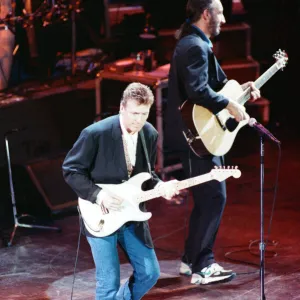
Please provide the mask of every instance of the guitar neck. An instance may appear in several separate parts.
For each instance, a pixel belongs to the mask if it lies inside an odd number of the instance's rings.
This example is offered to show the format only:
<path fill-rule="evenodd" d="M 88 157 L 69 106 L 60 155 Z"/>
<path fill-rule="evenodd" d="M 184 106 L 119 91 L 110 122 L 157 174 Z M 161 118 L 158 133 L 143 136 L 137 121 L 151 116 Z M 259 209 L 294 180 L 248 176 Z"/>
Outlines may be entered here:
<path fill-rule="evenodd" d="M 278 63 L 275 63 L 266 71 L 254 82 L 255 86 L 259 89 L 280 69 L 280 67 L 276 64 Z M 243 105 L 251 98 L 250 92 L 250 88 L 247 88 L 238 99 L 238 103 L 239 103 Z"/>
<path fill-rule="evenodd" d="M 177 189 L 180 190 L 194 186 L 208 181 L 212 179 L 213 179 L 212 175 L 209 173 L 206 174 L 187 179 L 180 181 L 177 182 Z M 137 200 L 139 203 L 147 201 L 156 198 L 160 197 L 165 193 L 158 188 L 159 189 L 154 189 L 147 191 L 142 192 L 137 198 Z"/>

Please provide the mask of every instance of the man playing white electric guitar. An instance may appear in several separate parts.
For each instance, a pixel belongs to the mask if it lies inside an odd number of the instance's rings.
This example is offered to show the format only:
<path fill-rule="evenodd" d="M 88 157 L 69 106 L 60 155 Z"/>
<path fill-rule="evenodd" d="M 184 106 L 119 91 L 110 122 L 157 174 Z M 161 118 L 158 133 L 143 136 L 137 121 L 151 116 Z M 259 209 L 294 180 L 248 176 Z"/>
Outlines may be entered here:
<path fill-rule="evenodd" d="M 177 192 L 176 181 L 165 183 L 160 180 L 154 171 L 156 155 L 158 133 L 150 123 L 146 122 L 154 97 L 150 88 L 139 83 L 132 83 L 125 89 L 121 103 L 119 115 L 113 116 L 91 125 L 84 129 L 72 148 L 67 155 L 63 164 L 63 173 L 66 181 L 81 199 L 82 215 L 84 218 L 85 206 L 93 205 L 92 210 L 97 215 L 115 215 L 124 208 L 123 198 L 130 194 L 130 189 L 124 190 L 122 195 L 115 193 L 108 193 L 106 188 L 96 184 L 112 184 L 119 185 L 142 173 L 146 174 L 147 180 L 143 187 L 147 189 L 160 185 L 159 189 L 164 192 L 160 195 L 170 200 Z M 138 222 L 127 222 L 107 236 L 97 237 L 88 230 L 84 230 L 91 248 L 96 268 L 96 300 L 116 299 L 117 295 L 122 299 L 140 299 L 156 282 L 160 274 L 159 266 L 153 246 L 148 224 L 143 218 Z M 126 283 L 120 287 L 120 268 L 117 249 L 117 242 L 128 256 L 135 272 Z M 145 212 L 145 205 L 141 202 L 140 209 Z M 92 215 L 86 217 L 87 221 L 94 219 Z M 100 227 L 102 221 L 106 226 L 106 220 L 99 219 Z"/>

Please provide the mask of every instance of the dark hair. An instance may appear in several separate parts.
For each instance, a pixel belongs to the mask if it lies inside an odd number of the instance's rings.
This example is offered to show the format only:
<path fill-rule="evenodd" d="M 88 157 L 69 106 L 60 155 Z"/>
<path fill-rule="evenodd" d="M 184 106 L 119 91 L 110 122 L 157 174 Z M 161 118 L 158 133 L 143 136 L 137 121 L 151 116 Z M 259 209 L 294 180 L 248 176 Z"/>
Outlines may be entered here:
<path fill-rule="evenodd" d="M 188 0 L 186 7 L 186 15 L 187 19 L 186 20 L 177 31 L 175 35 L 176 38 L 179 39 L 186 35 L 189 31 L 191 24 L 192 24 L 198 21 L 201 17 L 201 16 L 206 9 L 210 9 L 214 0 Z"/>

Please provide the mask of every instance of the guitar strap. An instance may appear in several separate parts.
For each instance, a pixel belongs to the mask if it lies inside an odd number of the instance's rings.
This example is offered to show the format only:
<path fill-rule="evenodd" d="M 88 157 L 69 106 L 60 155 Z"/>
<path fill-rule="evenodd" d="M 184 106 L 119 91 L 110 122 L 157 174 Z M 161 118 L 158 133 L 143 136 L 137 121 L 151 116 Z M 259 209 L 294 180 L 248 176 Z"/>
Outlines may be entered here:
<path fill-rule="evenodd" d="M 144 151 L 146 158 L 148 169 L 148 170 L 150 174 L 152 179 L 153 179 L 153 175 L 151 170 L 151 166 L 149 158 L 148 151 L 146 145 L 143 129 L 140 132 L 141 139 Z"/>
<path fill-rule="evenodd" d="M 124 148 L 125 158 L 127 169 L 128 175 L 128 177 L 129 179 L 133 171 L 133 167 L 130 161 L 128 150 L 128 146 L 125 138 L 123 134 L 122 136 L 123 144 Z"/>

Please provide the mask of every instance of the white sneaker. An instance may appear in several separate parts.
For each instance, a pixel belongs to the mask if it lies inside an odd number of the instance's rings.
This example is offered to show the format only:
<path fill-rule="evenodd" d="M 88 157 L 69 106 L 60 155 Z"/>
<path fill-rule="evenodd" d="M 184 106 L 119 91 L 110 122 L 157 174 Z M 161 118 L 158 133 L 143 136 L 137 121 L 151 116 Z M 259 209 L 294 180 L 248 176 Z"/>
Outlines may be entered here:
<path fill-rule="evenodd" d="M 206 284 L 218 282 L 220 283 L 222 282 L 226 282 L 230 281 L 236 277 L 236 273 L 235 273 L 231 270 L 226 270 L 218 264 L 214 263 L 210 265 L 209 266 L 202 269 L 201 272 L 194 273 L 192 274 L 191 283 L 194 284 Z"/>
<path fill-rule="evenodd" d="M 192 276 L 190 275 L 192 275 L 192 271 L 190 266 L 188 264 L 181 262 L 180 266 L 180 270 L 179 271 L 180 275 Z"/>

